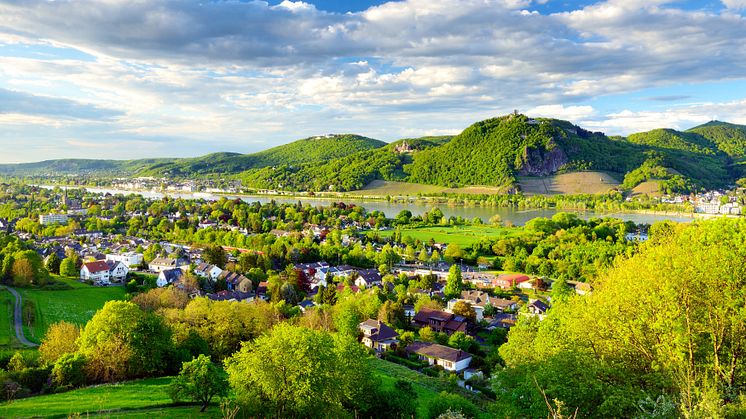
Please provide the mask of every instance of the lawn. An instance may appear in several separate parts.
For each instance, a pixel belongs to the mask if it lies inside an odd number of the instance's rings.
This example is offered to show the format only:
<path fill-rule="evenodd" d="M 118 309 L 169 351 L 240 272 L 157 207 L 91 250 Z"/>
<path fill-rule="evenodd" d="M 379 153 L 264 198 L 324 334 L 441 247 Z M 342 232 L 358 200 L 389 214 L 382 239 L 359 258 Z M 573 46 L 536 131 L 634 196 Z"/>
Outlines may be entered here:
<path fill-rule="evenodd" d="M 35 320 L 32 328 L 24 327 L 27 338 L 32 341 L 39 342 L 51 324 L 63 320 L 81 325 L 85 324 L 108 300 L 123 299 L 125 292 L 122 286 L 98 287 L 92 286 L 73 280 L 56 278 L 56 280 L 69 284 L 73 289 L 64 290 L 18 289 L 24 300 L 33 301 L 35 308 Z"/>
<path fill-rule="evenodd" d="M 405 228 L 401 229 L 402 238 L 409 236 L 414 239 L 426 242 L 432 238 L 435 242 L 448 244 L 455 243 L 463 248 L 468 247 L 485 237 L 492 238 L 502 238 L 511 236 L 521 231 L 520 229 L 494 226 L 488 225 L 470 225 L 468 226 L 436 226 L 412 228 Z M 394 230 L 387 230 L 380 233 L 382 237 L 387 237 L 393 234 Z"/>
<path fill-rule="evenodd" d="M 168 386 L 171 381 L 170 377 L 134 381 L 118 384 L 95 386 L 67 392 L 20 399 L 13 402 L 0 405 L 0 417 L 53 417 L 66 418 L 71 415 L 79 414 L 83 417 L 102 415 L 109 418 L 130 417 L 198 418 L 211 418 L 220 417 L 219 409 L 213 405 L 204 413 L 199 413 L 199 406 L 171 406 L 172 402 L 168 394 Z"/>

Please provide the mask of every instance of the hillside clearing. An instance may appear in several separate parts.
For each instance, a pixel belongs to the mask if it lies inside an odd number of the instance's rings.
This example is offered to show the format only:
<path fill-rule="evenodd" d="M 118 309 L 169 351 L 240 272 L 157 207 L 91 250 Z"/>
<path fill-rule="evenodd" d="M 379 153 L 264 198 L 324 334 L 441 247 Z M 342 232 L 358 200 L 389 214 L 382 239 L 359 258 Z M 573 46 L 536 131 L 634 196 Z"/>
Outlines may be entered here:
<path fill-rule="evenodd" d="M 374 180 L 360 190 L 348 192 L 350 194 L 356 195 L 377 196 L 404 196 L 443 194 L 468 194 L 472 195 L 483 194 L 494 194 L 506 192 L 504 188 L 489 186 L 468 186 L 457 188 L 449 188 L 441 186 L 413 183 L 392 181 Z"/>
<path fill-rule="evenodd" d="M 35 319 L 31 328 L 24 326 L 24 331 L 28 339 L 35 342 L 40 342 L 49 326 L 54 323 L 62 320 L 81 325 L 85 324 L 107 301 L 120 299 L 124 298 L 125 293 L 124 288 L 120 286 L 100 287 L 92 286 L 68 279 L 56 279 L 74 288 L 66 290 L 17 289 L 25 301 L 33 302 L 35 310 Z"/>
<path fill-rule="evenodd" d="M 620 182 L 609 174 L 604 172 L 590 171 L 584 172 L 565 173 L 546 177 L 519 177 L 519 185 L 521 190 L 527 195 L 586 194 L 598 194 L 607 192 L 619 186 Z"/>

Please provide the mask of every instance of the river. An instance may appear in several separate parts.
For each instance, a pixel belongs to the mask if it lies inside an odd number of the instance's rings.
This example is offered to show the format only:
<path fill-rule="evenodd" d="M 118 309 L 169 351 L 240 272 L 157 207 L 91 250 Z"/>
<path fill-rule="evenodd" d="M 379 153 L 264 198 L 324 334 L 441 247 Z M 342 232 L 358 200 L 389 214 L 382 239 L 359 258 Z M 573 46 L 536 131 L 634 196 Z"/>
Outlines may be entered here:
<path fill-rule="evenodd" d="M 379 200 L 370 200 L 351 198 L 347 197 L 334 199 L 326 198 L 269 196 L 263 195 L 249 196 L 243 195 L 239 196 L 223 195 L 230 199 L 238 197 L 247 202 L 254 202 L 267 203 L 273 200 L 279 203 L 295 203 L 299 202 L 325 206 L 335 201 L 342 201 L 348 204 L 354 204 L 365 208 L 370 211 L 376 210 L 382 212 L 388 217 L 393 218 L 403 210 L 409 210 L 416 216 L 432 209 L 435 205 L 430 203 L 420 202 L 390 202 Z M 513 208 L 505 208 L 454 206 L 441 204 L 437 205 L 446 217 L 459 216 L 469 220 L 478 217 L 487 222 L 495 214 L 500 215 L 503 221 L 508 221 L 516 225 L 522 225 L 531 219 L 539 217 L 550 217 L 560 211 L 555 209 L 539 209 L 521 210 Z M 578 211 L 562 210 L 566 212 L 575 212 L 580 217 L 586 219 L 597 217 L 612 217 L 634 222 L 638 224 L 651 224 L 657 221 L 668 220 L 679 222 L 692 222 L 692 217 L 684 215 L 670 215 L 641 213 Z M 162 191 L 135 191 L 111 188 L 84 187 L 88 191 L 93 193 L 128 194 L 139 194 L 146 198 L 159 199 L 165 196 L 187 199 L 196 199 L 217 200 L 224 196 L 215 194 Z M 54 186 L 40 185 L 45 188 L 54 188 Z"/>

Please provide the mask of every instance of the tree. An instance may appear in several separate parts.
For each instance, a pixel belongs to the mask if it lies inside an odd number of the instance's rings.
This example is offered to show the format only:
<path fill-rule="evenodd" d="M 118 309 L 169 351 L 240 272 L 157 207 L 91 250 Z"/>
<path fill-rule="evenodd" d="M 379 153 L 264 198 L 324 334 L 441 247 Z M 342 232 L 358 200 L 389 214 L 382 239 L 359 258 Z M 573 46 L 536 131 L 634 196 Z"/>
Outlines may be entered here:
<path fill-rule="evenodd" d="M 228 395 L 228 384 L 226 374 L 220 368 L 213 364 L 209 357 L 202 354 L 196 358 L 189 362 L 183 362 L 181 370 L 179 374 L 172 382 L 169 389 L 170 396 L 175 403 L 186 398 L 201 403 L 202 406 L 200 411 L 204 412 L 214 397 L 224 397 Z"/>
<path fill-rule="evenodd" d="M 60 268 L 60 275 L 66 277 L 79 277 L 79 272 L 76 266 L 75 261 L 71 258 L 66 258 L 61 261 Z"/>
<path fill-rule="evenodd" d="M 345 406 L 356 406 L 357 401 L 366 398 L 365 393 L 371 389 L 370 383 L 371 371 L 363 347 L 353 338 L 338 335 L 334 336 L 324 332 L 282 323 L 274 327 L 269 333 L 243 345 L 242 349 L 225 362 L 231 385 L 246 409 L 259 408 L 262 416 L 291 417 L 339 416 Z"/>
<path fill-rule="evenodd" d="M 135 303 L 120 301 L 108 301 L 85 326 L 78 339 L 79 351 L 87 360 L 86 370 L 88 378 L 94 382 L 108 382 L 162 372 L 168 370 L 169 365 L 163 361 L 170 358 L 170 332 L 161 319 L 153 314 L 144 312 Z"/>
<path fill-rule="evenodd" d="M 460 296 L 463 289 L 463 282 L 462 277 L 461 270 L 458 265 L 452 265 L 449 270 L 447 281 L 444 291 L 445 296 L 450 299 L 455 298 Z"/>
<path fill-rule="evenodd" d="M 457 301 L 452 308 L 452 312 L 453 314 L 462 316 L 472 321 L 476 321 L 476 313 L 474 309 L 470 303 L 463 301 Z"/>
<path fill-rule="evenodd" d="M 224 270 L 227 262 L 227 254 L 225 250 L 221 246 L 217 245 L 212 245 L 206 247 L 203 251 L 202 256 L 206 263 L 212 264 Z"/>
<path fill-rule="evenodd" d="M 47 259 L 45 265 L 46 268 L 50 273 L 59 274 L 60 272 L 61 259 L 56 253 L 52 253 Z"/>
<path fill-rule="evenodd" d="M 78 348 L 77 341 L 80 334 L 80 329 L 78 326 L 68 322 L 60 321 L 49 326 L 49 327 L 39 348 L 39 352 L 42 360 L 52 364 L 63 355 L 76 352 Z"/>
<path fill-rule="evenodd" d="M 444 255 L 448 262 L 460 261 L 465 257 L 465 253 L 458 244 L 454 243 L 450 243 L 446 248 Z"/>
<path fill-rule="evenodd" d="M 12 271 L 13 281 L 13 285 L 19 287 L 26 287 L 30 285 L 34 282 L 35 278 L 35 273 L 33 267 L 30 262 L 26 259 L 18 259 L 14 262 Z"/>

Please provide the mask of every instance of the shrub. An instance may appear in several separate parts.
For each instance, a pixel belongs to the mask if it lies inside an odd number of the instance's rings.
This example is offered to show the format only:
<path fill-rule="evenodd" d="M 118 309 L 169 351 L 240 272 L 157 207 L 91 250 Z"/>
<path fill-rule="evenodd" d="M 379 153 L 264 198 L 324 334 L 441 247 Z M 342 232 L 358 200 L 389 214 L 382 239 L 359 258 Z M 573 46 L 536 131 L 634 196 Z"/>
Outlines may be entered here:
<path fill-rule="evenodd" d="M 85 371 L 86 360 L 84 356 L 80 354 L 67 353 L 63 355 L 56 361 L 52 370 L 52 380 L 53 384 L 59 387 L 67 387 L 71 388 L 78 387 L 85 385 L 86 378 Z"/>

